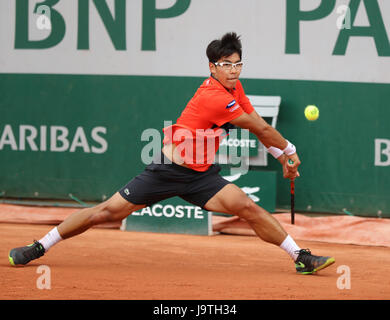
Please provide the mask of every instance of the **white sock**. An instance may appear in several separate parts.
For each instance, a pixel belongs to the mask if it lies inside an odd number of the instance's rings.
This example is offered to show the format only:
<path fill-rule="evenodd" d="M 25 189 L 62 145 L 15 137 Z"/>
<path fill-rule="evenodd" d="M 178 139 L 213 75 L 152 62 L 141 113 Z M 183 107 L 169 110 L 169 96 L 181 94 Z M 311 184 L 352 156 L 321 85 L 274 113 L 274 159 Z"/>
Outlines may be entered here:
<path fill-rule="evenodd" d="M 287 252 L 295 262 L 298 256 L 297 250 L 298 251 L 300 250 L 300 248 L 290 236 L 291 235 L 287 235 L 287 236 L 280 246 L 280 248 L 281 248 Z"/>
<path fill-rule="evenodd" d="M 54 245 L 60 241 L 63 240 L 61 236 L 58 231 L 57 226 L 50 231 L 40 240 L 39 241 L 43 246 L 46 252 Z"/>

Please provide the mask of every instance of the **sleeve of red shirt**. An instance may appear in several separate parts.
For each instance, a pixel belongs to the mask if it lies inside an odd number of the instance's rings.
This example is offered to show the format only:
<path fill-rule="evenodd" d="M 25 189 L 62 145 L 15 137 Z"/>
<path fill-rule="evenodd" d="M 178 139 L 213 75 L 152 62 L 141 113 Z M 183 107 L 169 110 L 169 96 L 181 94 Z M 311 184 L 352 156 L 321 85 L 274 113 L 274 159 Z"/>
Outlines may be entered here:
<path fill-rule="evenodd" d="M 236 90 L 238 91 L 239 103 L 243 110 L 248 114 L 252 113 L 254 110 L 254 108 L 249 100 L 245 94 L 244 90 L 240 81 L 238 80 L 236 84 Z"/>
<path fill-rule="evenodd" d="M 240 116 L 245 112 L 240 105 L 232 95 L 227 92 L 216 90 L 212 95 L 208 95 L 204 97 L 202 115 L 211 122 L 217 125 L 217 126 L 221 126 L 226 123 Z"/>

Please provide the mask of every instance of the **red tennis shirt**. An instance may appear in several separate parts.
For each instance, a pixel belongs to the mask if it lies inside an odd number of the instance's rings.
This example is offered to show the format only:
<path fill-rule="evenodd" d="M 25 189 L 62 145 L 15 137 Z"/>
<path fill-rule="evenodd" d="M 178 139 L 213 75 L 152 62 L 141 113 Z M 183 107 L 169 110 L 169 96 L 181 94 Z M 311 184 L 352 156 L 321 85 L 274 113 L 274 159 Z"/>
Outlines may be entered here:
<path fill-rule="evenodd" d="M 225 124 L 241 115 L 245 112 L 248 114 L 252 113 L 254 109 L 244 92 L 243 87 L 238 79 L 235 89 L 228 90 L 218 81 L 211 76 L 203 82 L 185 108 L 175 124 L 164 128 L 163 131 L 165 135 L 163 144 L 175 144 L 180 155 L 187 166 L 194 170 L 203 172 L 207 170 L 214 161 L 215 155 L 218 150 L 220 143 L 227 133 L 222 127 Z"/>

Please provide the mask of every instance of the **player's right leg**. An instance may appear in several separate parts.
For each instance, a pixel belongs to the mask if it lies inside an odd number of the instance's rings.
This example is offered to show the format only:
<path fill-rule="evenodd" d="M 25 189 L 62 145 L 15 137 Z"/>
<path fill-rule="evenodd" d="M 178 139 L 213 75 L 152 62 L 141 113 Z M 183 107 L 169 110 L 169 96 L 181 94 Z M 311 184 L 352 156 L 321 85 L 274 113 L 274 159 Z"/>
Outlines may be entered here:
<path fill-rule="evenodd" d="M 58 231 L 62 238 L 65 239 L 75 236 L 85 231 L 93 226 L 107 222 L 118 221 L 123 219 L 133 212 L 145 207 L 145 205 L 136 205 L 126 200 L 117 192 L 108 200 L 94 207 L 80 210 L 71 215 L 58 226 Z"/>
<path fill-rule="evenodd" d="M 327 267 L 334 263 L 335 259 L 329 256 L 316 256 L 311 254 L 310 250 L 306 249 L 301 249 L 287 233 L 275 217 L 258 205 L 243 192 L 240 188 L 233 184 L 229 184 L 224 187 L 209 200 L 205 205 L 205 209 L 214 212 L 218 212 L 234 214 L 246 220 L 260 238 L 269 243 L 275 244 L 287 252 L 295 262 L 296 271 L 301 274 L 311 274 Z"/>
<path fill-rule="evenodd" d="M 54 244 L 61 240 L 70 238 L 84 232 L 93 226 L 106 222 L 119 221 L 123 219 L 133 212 L 145 207 L 145 205 L 136 205 L 126 200 L 117 192 L 108 200 L 96 206 L 77 211 L 65 219 L 62 223 L 52 230 L 44 237 L 40 241 L 36 241 L 28 246 L 20 247 L 12 249 L 9 253 L 9 260 L 12 265 L 24 265 L 31 261 L 40 257 Z"/>

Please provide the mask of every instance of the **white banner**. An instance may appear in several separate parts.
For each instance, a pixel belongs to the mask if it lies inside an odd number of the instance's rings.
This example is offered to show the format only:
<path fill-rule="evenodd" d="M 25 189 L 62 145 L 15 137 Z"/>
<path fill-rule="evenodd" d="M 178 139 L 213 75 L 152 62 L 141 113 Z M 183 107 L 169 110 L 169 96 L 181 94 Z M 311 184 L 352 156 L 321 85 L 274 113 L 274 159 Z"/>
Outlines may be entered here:
<path fill-rule="evenodd" d="M 233 30 L 242 36 L 244 68 L 240 77 L 262 79 L 287 79 L 390 83 L 390 0 L 245 0 L 241 1 L 225 0 L 155 0 L 155 8 L 153 0 L 119 0 L 95 1 L 82 0 L 14 1 L 0 1 L 0 73 L 87 74 L 178 76 L 207 76 L 209 72 L 205 51 L 209 42 Z"/>

